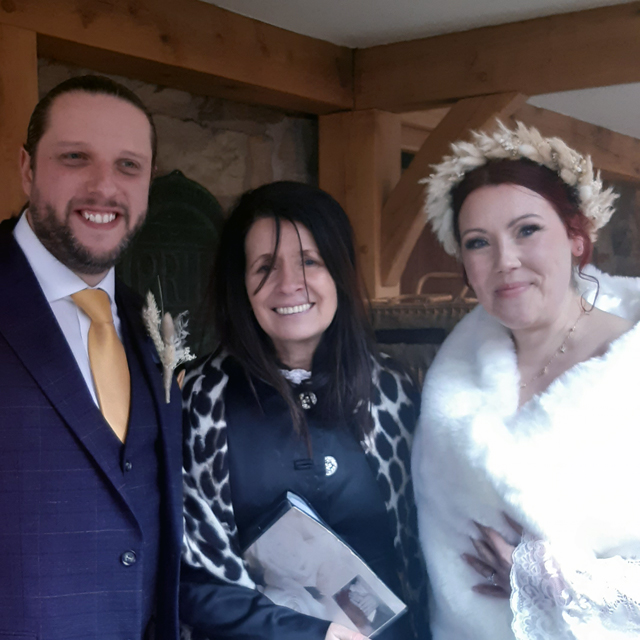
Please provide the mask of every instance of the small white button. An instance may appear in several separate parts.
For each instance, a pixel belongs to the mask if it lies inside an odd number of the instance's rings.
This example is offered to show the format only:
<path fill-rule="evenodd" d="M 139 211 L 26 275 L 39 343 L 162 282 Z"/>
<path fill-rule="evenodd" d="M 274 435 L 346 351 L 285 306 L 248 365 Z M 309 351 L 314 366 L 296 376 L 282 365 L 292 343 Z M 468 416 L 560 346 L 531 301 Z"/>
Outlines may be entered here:
<path fill-rule="evenodd" d="M 336 472 L 338 468 L 338 464 L 336 460 L 333 456 L 325 456 L 325 476 L 332 476 Z"/>

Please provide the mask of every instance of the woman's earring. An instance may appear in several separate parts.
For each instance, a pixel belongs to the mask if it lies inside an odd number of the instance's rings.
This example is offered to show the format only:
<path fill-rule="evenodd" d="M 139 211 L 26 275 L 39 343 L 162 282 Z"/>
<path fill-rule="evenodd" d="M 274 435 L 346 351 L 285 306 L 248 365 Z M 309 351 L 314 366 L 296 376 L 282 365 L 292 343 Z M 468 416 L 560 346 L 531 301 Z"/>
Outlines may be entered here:
<path fill-rule="evenodd" d="M 576 244 L 574 247 L 573 251 L 573 255 L 576 257 L 580 257 L 583 255 L 584 251 L 584 242 L 581 238 Z"/>

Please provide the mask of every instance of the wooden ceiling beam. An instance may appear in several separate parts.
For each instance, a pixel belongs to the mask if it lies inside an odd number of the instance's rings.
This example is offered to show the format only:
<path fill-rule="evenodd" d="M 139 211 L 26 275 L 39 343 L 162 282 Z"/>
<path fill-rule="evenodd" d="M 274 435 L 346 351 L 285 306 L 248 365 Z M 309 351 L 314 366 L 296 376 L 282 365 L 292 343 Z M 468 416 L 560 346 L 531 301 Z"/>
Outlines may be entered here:
<path fill-rule="evenodd" d="M 313 113 L 326 113 L 353 108 L 352 50 L 265 24 L 196 0 L 55 0 L 3 0 L 0 4 L 0 23 L 38 33 L 39 53 L 62 61 L 183 89 L 195 93 Z"/>
<path fill-rule="evenodd" d="M 401 114 L 401 119 L 402 125 L 417 129 L 422 129 L 429 132 L 437 127 L 448 112 L 450 108 L 447 107 L 411 112 L 406 112 Z"/>
<path fill-rule="evenodd" d="M 401 126 L 401 151 L 413 154 L 418 152 L 430 134 L 430 131 L 409 125 L 403 124 Z"/>
<path fill-rule="evenodd" d="M 404 42 L 355 50 L 355 105 L 357 109 L 381 109 L 394 112 L 412 111 L 446 104 L 466 97 L 512 92 L 534 95 L 640 81 L 640 1 L 558 15 Z"/>
<path fill-rule="evenodd" d="M 447 107 L 437 109 L 403 113 L 400 115 L 401 125 L 401 143 L 402 151 L 413 153 L 417 153 L 424 143 L 430 132 L 434 130 L 450 109 Z"/>
<path fill-rule="evenodd" d="M 494 124 L 496 118 L 507 119 L 526 102 L 526 98 L 523 94 L 511 93 L 465 99 L 455 104 L 428 137 L 408 168 L 403 173 L 397 185 L 390 194 L 383 208 L 381 218 L 381 281 L 383 286 L 397 286 L 413 249 L 426 223 L 423 212 L 424 196 L 424 186 L 418 182 L 431 173 L 431 165 L 440 161 L 447 153 L 452 142 L 468 137 L 471 130 L 486 129 Z M 431 251 L 444 253 L 434 236 Z"/>

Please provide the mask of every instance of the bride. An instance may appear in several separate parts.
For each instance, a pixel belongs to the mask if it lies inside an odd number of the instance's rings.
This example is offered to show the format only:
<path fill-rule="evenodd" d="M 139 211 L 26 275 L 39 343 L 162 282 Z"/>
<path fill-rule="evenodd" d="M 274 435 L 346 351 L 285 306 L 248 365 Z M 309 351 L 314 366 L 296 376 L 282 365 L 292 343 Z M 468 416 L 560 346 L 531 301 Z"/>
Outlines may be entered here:
<path fill-rule="evenodd" d="M 597 231 L 610 219 L 614 197 L 593 174 L 591 162 L 558 139 L 547 139 L 520 124 L 513 132 L 502 125 L 494 135 L 476 134 L 472 142 L 458 143 L 428 180 L 427 215 L 445 249 L 458 257 L 480 304 L 456 327 L 442 347 L 425 380 L 420 424 L 413 451 L 413 470 L 421 538 L 432 586 L 432 627 L 434 640 L 579 639 L 639 638 L 640 634 L 640 465 L 638 461 L 640 395 L 637 376 L 640 349 L 640 280 L 605 276 L 588 265 Z"/>

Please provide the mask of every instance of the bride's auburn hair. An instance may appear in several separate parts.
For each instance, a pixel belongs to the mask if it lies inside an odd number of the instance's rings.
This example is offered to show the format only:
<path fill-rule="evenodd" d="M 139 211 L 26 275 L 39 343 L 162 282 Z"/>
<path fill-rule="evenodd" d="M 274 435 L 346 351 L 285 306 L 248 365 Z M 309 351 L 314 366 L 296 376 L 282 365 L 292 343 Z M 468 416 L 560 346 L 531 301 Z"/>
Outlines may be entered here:
<path fill-rule="evenodd" d="M 454 235 L 459 247 L 461 242 L 459 226 L 460 211 L 465 200 L 472 192 L 482 187 L 509 184 L 524 187 L 538 194 L 550 203 L 564 224 L 569 238 L 581 238 L 584 248 L 577 265 L 579 273 L 590 262 L 593 251 L 593 243 L 590 237 L 592 222 L 581 212 L 577 191 L 566 183 L 552 170 L 525 158 L 515 160 L 505 159 L 493 160 L 466 173 L 462 181 L 453 188 L 451 194 L 452 208 L 454 215 Z"/>

